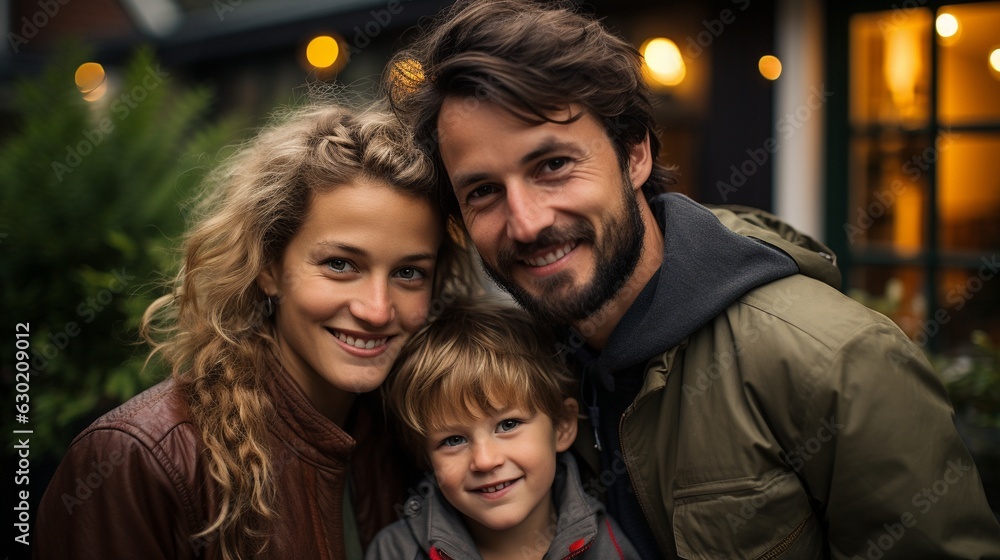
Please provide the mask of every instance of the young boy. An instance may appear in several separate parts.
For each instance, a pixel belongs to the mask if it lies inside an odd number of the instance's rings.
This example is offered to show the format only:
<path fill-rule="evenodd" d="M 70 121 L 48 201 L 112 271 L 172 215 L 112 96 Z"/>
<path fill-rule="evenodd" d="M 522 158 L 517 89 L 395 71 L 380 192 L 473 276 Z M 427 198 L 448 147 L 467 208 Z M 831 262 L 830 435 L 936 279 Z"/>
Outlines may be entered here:
<path fill-rule="evenodd" d="M 566 452 L 576 438 L 578 403 L 570 396 L 573 383 L 555 353 L 555 345 L 526 313 L 503 303 L 478 303 L 451 305 L 406 344 L 385 386 L 389 405 L 401 422 L 408 446 L 432 467 L 436 484 L 426 480 L 403 507 L 404 518 L 382 530 L 369 548 L 365 559 L 494 559 L 639 558 L 619 527 L 606 515 L 602 504 L 584 492 L 573 457 Z"/>

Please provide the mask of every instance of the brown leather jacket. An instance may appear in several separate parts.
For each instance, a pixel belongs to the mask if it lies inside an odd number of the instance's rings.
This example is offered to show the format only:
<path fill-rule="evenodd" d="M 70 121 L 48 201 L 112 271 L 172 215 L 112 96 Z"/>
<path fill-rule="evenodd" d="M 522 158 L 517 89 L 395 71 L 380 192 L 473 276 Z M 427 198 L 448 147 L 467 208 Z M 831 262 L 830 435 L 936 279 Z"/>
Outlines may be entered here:
<path fill-rule="evenodd" d="M 191 422 L 186 402 L 172 381 L 165 380 L 100 418 L 75 438 L 44 494 L 37 516 L 34 557 L 49 559 L 116 558 L 156 559 L 221 558 L 218 543 L 211 537 L 193 538 L 217 512 L 216 487 L 208 469 L 199 435 Z M 343 500 L 349 461 L 359 539 L 366 547 L 378 530 L 396 518 L 394 508 L 405 496 L 400 468 L 407 465 L 391 455 L 383 414 L 377 408 L 377 395 L 359 397 L 349 426 L 352 436 L 318 413 L 291 379 L 282 373 L 274 375 L 271 386 L 276 412 L 268 443 L 271 449 L 280 518 L 262 558 L 345 559 Z"/>

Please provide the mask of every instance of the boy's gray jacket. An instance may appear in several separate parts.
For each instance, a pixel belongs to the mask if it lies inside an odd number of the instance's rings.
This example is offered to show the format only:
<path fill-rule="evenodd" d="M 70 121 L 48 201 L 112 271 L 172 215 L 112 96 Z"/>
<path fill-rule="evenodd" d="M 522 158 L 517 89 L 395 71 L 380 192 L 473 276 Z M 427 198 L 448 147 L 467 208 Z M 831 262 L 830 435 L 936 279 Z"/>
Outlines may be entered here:
<path fill-rule="evenodd" d="M 382 530 L 376 537 L 366 554 L 366 560 L 475 560 L 481 557 L 458 513 L 443 497 L 433 481 L 427 479 L 418 486 L 418 495 L 411 496 L 402 509 L 403 518 Z M 553 490 L 553 498 L 558 517 L 550 531 L 554 534 L 549 545 L 545 539 L 531 545 L 548 547 L 543 560 L 581 559 L 607 560 L 614 559 L 639 560 L 638 556 L 614 521 L 607 517 L 602 504 L 582 490 L 575 460 L 569 453 L 560 453 Z M 536 557 L 540 550 L 524 550 L 527 558 Z"/>
<path fill-rule="evenodd" d="M 960 559 L 1000 558 L 1000 526 L 986 501 L 980 477 L 954 425 L 954 414 L 944 387 L 921 352 L 892 321 L 839 293 L 840 276 L 829 250 L 766 214 L 731 208 L 707 209 L 677 195 L 668 195 L 653 208 L 665 229 L 672 227 L 663 206 L 672 205 L 694 220 L 766 243 L 792 257 L 800 272 L 751 289 L 677 342 L 657 349 L 650 343 L 632 357 L 645 367 L 644 383 L 619 423 L 623 460 L 611 466 L 611 475 L 628 475 L 664 558 L 706 559 Z M 591 429 L 582 425 L 574 450 L 583 459 L 585 487 L 600 488 L 601 475 Z M 644 327 L 626 335 L 634 350 L 637 337 L 651 340 L 673 320 L 668 308 L 659 316 L 641 318 Z M 664 270 L 679 263 L 665 250 Z"/>

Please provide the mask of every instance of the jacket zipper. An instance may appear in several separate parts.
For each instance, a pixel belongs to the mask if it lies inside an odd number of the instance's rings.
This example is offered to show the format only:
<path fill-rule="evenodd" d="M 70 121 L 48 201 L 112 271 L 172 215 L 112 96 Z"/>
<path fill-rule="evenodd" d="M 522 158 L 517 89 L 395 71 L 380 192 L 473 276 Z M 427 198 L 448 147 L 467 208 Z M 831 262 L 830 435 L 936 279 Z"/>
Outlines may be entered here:
<path fill-rule="evenodd" d="M 789 549 L 794 541 L 800 536 L 811 516 L 807 516 L 800 524 L 779 543 L 759 557 L 758 560 L 771 560 L 778 557 Z"/>
<path fill-rule="evenodd" d="M 632 474 L 625 447 L 625 441 L 623 438 L 623 428 L 626 420 L 631 415 L 641 402 L 650 396 L 654 392 L 650 392 L 631 404 L 623 414 L 618 427 L 619 442 L 621 446 L 623 460 L 625 461 L 626 473 L 633 490 L 634 491 L 645 521 L 648 527 L 652 528 L 646 505 L 644 501 L 640 496 L 640 492 L 636 491 L 635 479 Z M 654 535 L 659 543 L 660 539 L 654 531 Z M 655 392 L 662 390 L 661 388 Z"/>

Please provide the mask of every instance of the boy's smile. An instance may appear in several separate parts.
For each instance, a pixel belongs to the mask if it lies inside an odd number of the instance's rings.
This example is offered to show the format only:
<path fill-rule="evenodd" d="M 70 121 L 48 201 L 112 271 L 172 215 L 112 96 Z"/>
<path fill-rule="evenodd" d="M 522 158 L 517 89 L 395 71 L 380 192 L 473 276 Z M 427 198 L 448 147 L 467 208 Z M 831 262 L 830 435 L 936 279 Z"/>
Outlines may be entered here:
<path fill-rule="evenodd" d="M 575 418 L 556 426 L 547 415 L 518 408 L 509 408 L 493 414 L 477 413 L 474 419 L 456 423 L 430 432 L 427 437 L 428 455 L 443 495 L 463 516 L 471 534 L 479 544 L 482 537 L 490 541 L 502 535 L 523 535 L 545 530 L 555 515 L 551 497 L 551 490 L 556 470 L 556 454 L 569 448 L 576 432 L 567 428 L 570 423 L 575 424 Z"/>

